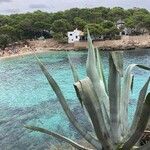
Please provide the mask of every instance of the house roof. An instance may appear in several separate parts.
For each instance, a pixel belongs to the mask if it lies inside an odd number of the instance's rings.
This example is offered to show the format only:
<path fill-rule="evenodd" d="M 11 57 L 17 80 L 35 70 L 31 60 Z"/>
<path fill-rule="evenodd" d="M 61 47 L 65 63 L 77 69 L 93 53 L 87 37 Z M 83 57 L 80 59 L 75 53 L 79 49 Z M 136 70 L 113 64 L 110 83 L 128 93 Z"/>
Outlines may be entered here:
<path fill-rule="evenodd" d="M 80 30 L 76 29 L 74 31 L 70 31 L 67 33 L 75 33 L 73 32 L 77 31 L 81 37 L 82 36 L 84 35 L 84 32 Z"/>
<path fill-rule="evenodd" d="M 117 24 L 124 24 L 125 22 L 123 20 L 119 19 L 117 22 Z"/>
<path fill-rule="evenodd" d="M 80 36 L 83 36 L 84 34 L 84 32 L 80 31 Z"/>

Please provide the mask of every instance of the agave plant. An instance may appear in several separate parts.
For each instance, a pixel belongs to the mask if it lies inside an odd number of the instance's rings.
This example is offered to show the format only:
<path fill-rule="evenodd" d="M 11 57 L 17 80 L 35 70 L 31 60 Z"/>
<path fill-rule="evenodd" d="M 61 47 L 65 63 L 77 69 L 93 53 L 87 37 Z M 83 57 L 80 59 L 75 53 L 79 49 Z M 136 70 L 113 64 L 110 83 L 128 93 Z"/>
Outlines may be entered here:
<path fill-rule="evenodd" d="M 130 93 L 132 89 L 133 83 L 133 78 L 132 69 L 135 67 L 146 70 L 150 70 L 150 68 L 146 67 L 142 65 L 133 64 L 129 65 L 125 71 L 123 69 L 123 52 L 114 51 L 109 53 L 109 73 L 108 82 L 105 81 L 103 70 L 103 66 L 100 55 L 100 51 L 93 46 L 92 41 L 88 31 L 88 55 L 87 59 L 86 68 L 87 77 L 81 80 L 80 80 L 76 70 L 70 58 L 69 59 L 74 78 L 75 83 L 74 84 L 75 91 L 83 109 L 87 111 L 87 120 L 89 118 L 95 133 L 94 136 L 81 125 L 76 118 L 69 107 L 63 94 L 60 88 L 56 82 L 45 67 L 37 57 L 39 64 L 41 69 L 46 77 L 50 85 L 57 96 L 60 103 L 69 120 L 83 137 L 86 140 L 93 146 L 93 150 L 119 150 L 142 149 L 146 150 L 150 149 L 150 142 L 142 147 L 138 147 L 138 142 L 142 135 L 146 127 L 149 120 L 150 112 L 150 93 L 147 94 L 148 87 L 150 80 L 150 76 L 149 78 L 142 88 L 139 94 L 138 101 L 134 118 L 130 126 L 128 120 L 128 108 L 130 97 Z M 75 142 L 68 138 L 54 132 L 49 131 L 45 129 L 33 126 L 24 126 L 28 129 L 44 133 L 53 136 L 62 140 L 70 144 L 77 149 L 82 150 L 90 150 L 90 149 Z"/>

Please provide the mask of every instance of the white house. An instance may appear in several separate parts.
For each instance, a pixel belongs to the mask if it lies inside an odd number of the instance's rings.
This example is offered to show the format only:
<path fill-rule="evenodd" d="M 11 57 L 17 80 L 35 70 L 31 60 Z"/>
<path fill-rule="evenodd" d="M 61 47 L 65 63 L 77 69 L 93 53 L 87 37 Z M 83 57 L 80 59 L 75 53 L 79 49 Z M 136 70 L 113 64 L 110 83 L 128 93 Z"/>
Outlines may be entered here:
<path fill-rule="evenodd" d="M 125 26 L 125 22 L 123 20 L 119 19 L 116 24 L 117 28 L 120 29 L 124 28 Z"/>
<path fill-rule="evenodd" d="M 119 19 L 116 24 L 116 27 L 120 30 L 124 30 L 125 26 L 125 22 L 123 20 Z M 120 35 L 121 37 L 124 32 L 122 31 L 120 31 Z"/>
<path fill-rule="evenodd" d="M 73 43 L 77 41 L 80 41 L 81 36 L 85 35 L 84 34 L 83 32 L 77 29 L 73 30 L 75 31 L 69 32 L 67 33 L 68 39 L 68 43 Z"/>

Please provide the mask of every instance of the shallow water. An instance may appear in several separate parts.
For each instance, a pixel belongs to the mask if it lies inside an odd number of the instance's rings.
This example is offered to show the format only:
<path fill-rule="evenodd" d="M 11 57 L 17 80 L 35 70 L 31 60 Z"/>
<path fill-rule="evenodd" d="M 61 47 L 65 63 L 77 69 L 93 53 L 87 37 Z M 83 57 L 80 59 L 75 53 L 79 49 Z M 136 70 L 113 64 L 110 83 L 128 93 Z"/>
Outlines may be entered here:
<path fill-rule="evenodd" d="M 64 135 L 73 139 L 79 139 L 81 138 L 77 132 L 72 126 L 69 122 L 64 113 L 53 91 L 49 86 L 47 81 L 41 71 L 34 57 L 32 55 L 26 56 L 4 60 L 0 60 L 0 134 L 0 149 L 5 150 L 18 150 L 47 149 L 53 143 L 59 143 L 55 139 L 39 133 L 34 133 L 27 130 L 22 127 L 26 124 L 30 125 L 34 125 L 46 128 L 51 130 L 56 131 Z M 84 114 L 80 108 L 80 105 L 77 99 L 72 85 L 73 79 L 70 67 L 68 62 L 67 57 L 65 52 L 50 52 L 48 53 L 38 54 L 38 56 L 46 66 L 58 83 L 64 93 L 68 103 L 77 117 L 81 124 L 87 128 L 91 128 L 89 124 L 85 119 Z M 137 69 L 133 72 L 135 75 L 135 81 L 129 107 L 129 121 L 131 121 L 135 110 L 138 93 L 141 88 L 149 76 L 149 72 Z M 127 52 L 124 54 L 125 58 L 124 62 L 126 66 L 131 63 L 135 63 L 142 64 L 146 65 L 150 67 L 150 50 L 143 50 L 145 51 Z M 70 56 L 73 61 L 76 65 L 81 78 L 85 78 L 85 64 L 87 53 L 85 50 L 80 52 L 71 52 Z M 105 71 L 106 76 L 108 76 L 108 60 L 107 62 L 108 54 L 103 52 L 103 59 Z"/>

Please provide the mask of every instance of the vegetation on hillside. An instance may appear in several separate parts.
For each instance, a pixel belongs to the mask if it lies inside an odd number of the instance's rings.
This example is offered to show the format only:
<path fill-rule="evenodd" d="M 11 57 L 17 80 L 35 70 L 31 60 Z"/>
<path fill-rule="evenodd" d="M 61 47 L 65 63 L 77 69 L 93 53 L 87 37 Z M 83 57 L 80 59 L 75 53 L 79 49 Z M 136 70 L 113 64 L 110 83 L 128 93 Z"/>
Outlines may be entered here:
<path fill-rule="evenodd" d="M 130 9 L 126 10 L 119 7 L 115 7 L 111 9 L 103 7 L 99 7 L 97 8 L 91 8 L 93 9 L 85 8 L 81 9 L 75 8 L 61 12 L 53 13 L 38 11 L 32 13 L 20 14 L 4 15 L 0 15 L 0 48 L 4 48 L 8 43 L 22 40 L 31 39 L 35 39 L 42 36 L 46 38 L 53 36 L 56 40 L 61 41 L 65 41 L 66 37 L 66 32 L 77 28 L 86 32 L 86 28 L 89 28 L 91 34 L 97 35 L 102 34 L 115 34 L 120 31 L 115 27 L 117 20 L 121 19 L 125 21 L 126 26 L 130 28 L 134 28 L 138 29 L 145 28 L 150 32 L 150 12 L 145 9 Z"/>

